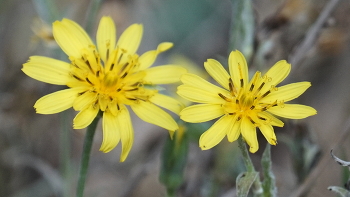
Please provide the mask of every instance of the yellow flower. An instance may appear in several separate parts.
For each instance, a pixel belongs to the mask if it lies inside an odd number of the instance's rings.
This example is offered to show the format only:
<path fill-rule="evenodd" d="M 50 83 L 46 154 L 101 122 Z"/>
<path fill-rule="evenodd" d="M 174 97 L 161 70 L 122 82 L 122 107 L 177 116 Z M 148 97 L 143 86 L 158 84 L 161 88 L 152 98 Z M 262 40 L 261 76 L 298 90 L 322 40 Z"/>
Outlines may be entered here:
<path fill-rule="evenodd" d="M 69 86 L 69 88 L 42 97 L 35 103 L 34 107 L 39 114 L 54 114 L 65 110 L 71 107 L 79 112 L 73 120 L 74 129 L 81 129 L 87 127 L 99 113 L 103 111 L 103 139 L 100 151 L 108 152 L 115 148 L 120 140 L 122 144 L 122 153 L 119 161 L 125 160 L 132 146 L 134 136 L 129 112 L 126 106 L 130 106 L 137 116 L 145 121 L 172 131 L 178 130 L 178 125 L 170 115 L 159 107 L 165 108 L 175 113 L 179 113 L 183 107 L 181 103 L 170 97 L 159 93 L 156 85 L 173 83 L 179 81 L 181 75 L 187 71 L 183 68 L 172 64 L 149 68 L 154 62 L 158 54 L 167 50 L 172 47 L 172 43 L 165 42 L 158 45 L 157 49 L 149 51 L 140 56 L 136 55 L 143 33 L 143 26 L 139 24 L 133 24 L 124 31 L 116 43 L 116 29 L 113 20 L 109 17 L 103 17 L 99 24 L 96 37 L 97 43 L 97 48 L 87 34 L 78 24 L 68 19 L 64 19 L 53 23 L 53 35 L 58 44 L 69 57 L 69 63 L 47 57 L 37 56 L 32 56 L 28 62 L 23 65 L 23 72 L 37 80 L 52 84 Z"/>
<path fill-rule="evenodd" d="M 282 86 L 277 88 L 276 85 L 285 79 L 289 73 L 291 68 L 290 64 L 283 60 L 276 63 L 263 77 L 260 72 L 256 72 L 252 79 L 249 82 L 247 64 L 243 55 L 238 51 L 232 51 L 228 59 L 230 75 L 219 62 L 213 59 L 209 59 L 204 64 L 206 70 L 212 78 L 220 84 L 223 88 L 216 86 L 193 74 L 184 74 L 180 80 L 185 84 L 178 87 L 178 94 L 183 97 L 193 102 L 200 103 L 183 109 L 180 113 L 180 118 L 187 122 L 196 123 L 208 121 L 220 117 L 208 130 L 201 135 L 199 142 L 199 146 L 204 150 L 212 148 L 216 145 L 227 135 L 229 141 L 232 142 L 238 139 L 241 133 L 250 148 L 250 152 L 254 153 L 258 150 L 259 146 L 257 139 L 256 127 L 258 127 L 269 143 L 275 146 L 277 140 L 272 126 L 283 127 L 284 123 L 273 115 L 275 115 L 286 118 L 295 119 L 302 119 L 317 113 L 315 109 L 308 106 L 296 104 L 285 104 L 285 102 L 292 100 L 298 97 L 312 85 L 308 82 L 300 82 Z"/>

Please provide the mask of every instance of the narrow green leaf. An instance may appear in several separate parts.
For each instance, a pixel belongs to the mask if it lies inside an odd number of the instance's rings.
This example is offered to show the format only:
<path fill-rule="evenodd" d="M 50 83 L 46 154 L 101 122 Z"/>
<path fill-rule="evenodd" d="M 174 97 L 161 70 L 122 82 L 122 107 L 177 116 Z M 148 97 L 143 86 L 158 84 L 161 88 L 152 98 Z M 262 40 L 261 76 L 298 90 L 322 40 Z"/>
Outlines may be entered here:
<path fill-rule="evenodd" d="M 173 196 L 178 188 L 183 182 L 183 175 L 187 160 L 188 149 L 189 143 L 187 133 L 186 131 L 179 131 L 181 129 L 186 129 L 181 127 L 174 135 L 174 139 L 172 140 L 168 136 L 164 145 L 161 161 L 161 167 L 159 179 L 164 185 L 167 189 L 168 195 L 172 194 Z M 181 134 L 178 132 L 184 132 Z"/>
<path fill-rule="evenodd" d="M 349 161 L 345 161 L 340 159 L 333 154 L 333 150 L 332 149 L 330 153 L 332 157 L 338 164 L 346 167 L 350 167 L 350 162 Z"/>
<path fill-rule="evenodd" d="M 253 50 L 254 34 L 254 28 L 255 24 L 251 0 L 231 0 L 233 9 L 232 12 L 232 20 L 231 25 L 230 40 L 229 51 L 236 50 L 236 49 L 242 52 L 247 60 L 248 62 L 252 55 Z"/>
<path fill-rule="evenodd" d="M 332 191 L 338 194 L 342 197 L 350 197 L 350 192 L 347 190 L 341 187 L 335 186 L 331 186 L 327 188 L 329 189 L 328 190 Z"/>
<path fill-rule="evenodd" d="M 262 162 L 262 169 L 264 177 L 262 184 L 263 189 L 264 197 L 275 197 L 277 193 L 277 192 L 275 184 L 275 177 L 272 171 L 271 151 L 271 145 L 269 144 L 267 144 L 263 154 L 262 157 L 261 164 Z"/>
<path fill-rule="evenodd" d="M 244 172 L 240 174 L 239 174 L 236 180 L 236 184 L 237 194 L 238 197 L 247 197 L 248 194 L 251 187 L 258 176 L 259 173 L 257 172 Z"/>

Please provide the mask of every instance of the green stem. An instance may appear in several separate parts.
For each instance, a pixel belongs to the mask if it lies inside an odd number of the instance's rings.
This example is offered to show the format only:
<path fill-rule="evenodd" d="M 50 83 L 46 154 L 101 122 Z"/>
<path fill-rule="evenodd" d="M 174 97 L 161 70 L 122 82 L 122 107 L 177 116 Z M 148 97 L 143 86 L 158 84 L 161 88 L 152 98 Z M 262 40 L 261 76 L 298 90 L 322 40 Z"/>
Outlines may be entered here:
<path fill-rule="evenodd" d="M 79 177 L 77 190 L 76 197 L 83 197 L 83 192 L 84 192 L 86 176 L 88 168 L 89 162 L 93 139 L 96 129 L 98 122 L 100 118 L 98 115 L 93 121 L 87 128 L 87 132 L 84 141 L 82 156 Z"/>
<path fill-rule="evenodd" d="M 248 172 L 256 172 L 256 171 L 249 155 L 247 147 L 241 135 L 238 140 L 240 150 L 244 160 L 244 162 Z M 253 190 L 254 196 L 262 196 L 263 189 L 262 188 L 261 182 L 259 177 L 258 176 L 254 182 L 254 188 Z"/>
<path fill-rule="evenodd" d="M 69 113 L 67 111 L 63 111 L 65 112 L 60 113 L 60 120 L 61 124 L 60 133 L 60 170 L 62 174 L 64 181 L 64 186 L 63 197 L 67 197 L 70 196 L 69 193 L 71 186 L 70 182 L 71 178 L 71 168 L 70 151 L 71 147 L 70 132 L 70 128 L 68 128 L 68 121 L 67 121 Z"/>

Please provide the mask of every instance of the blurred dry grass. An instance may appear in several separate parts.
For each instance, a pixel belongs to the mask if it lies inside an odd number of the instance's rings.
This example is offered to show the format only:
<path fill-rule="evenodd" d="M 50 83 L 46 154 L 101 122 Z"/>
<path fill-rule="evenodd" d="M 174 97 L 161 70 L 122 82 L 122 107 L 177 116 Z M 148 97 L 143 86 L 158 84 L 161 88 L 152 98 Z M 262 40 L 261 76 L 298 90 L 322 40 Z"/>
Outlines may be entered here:
<path fill-rule="evenodd" d="M 14 0 L 10 1 L 0 0 L 0 175 L 0 196 L 20 197 L 25 196 L 74 196 L 75 187 L 84 131 L 71 130 L 71 123 L 74 112 L 70 110 L 62 115 L 36 115 L 32 106 L 38 98 L 59 89 L 59 87 L 41 83 L 26 76 L 19 70 L 30 55 L 38 55 L 53 56 L 58 51 L 36 37 L 31 29 L 33 22 L 38 16 L 32 1 Z M 279 196 L 289 196 L 302 185 L 293 167 L 296 157 L 287 146 L 287 141 L 298 145 L 303 139 L 311 143 L 306 149 L 316 145 L 320 152 L 312 168 L 318 170 L 306 196 L 337 196 L 326 189 L 329 185 L 344 185 L 343 169 L 330 159 L 329 150 L 334 149 L 335 153 L 344 159 L 350 158 L 348 132 L 343 132 L 350 113 L 350 49 L 349 45 L 350 19 L 350 1 L 341 1 L 320 31 L 320 37 L 290 77 L 289 81 L 312 81 L 312 87 L 299 99 L 299 103 L 312 106 L 318 110 L 318 115 L 302 121 L 292 121 L 286 124 L 285 128 L 277 130 L 278 145 L 272 148 L 273 169 L 276 174 Z M 231 14 L 230 1 L 186 0 L 117 1 L 107 0 L 102 2 L 96 21 L 103 15 L 110 15 L 115 19 L 118 34 L 130 24 L 136 22 L 144 24 L 145 34 L 139 53 L 155 48 L 158 43 L 164 41 L 174 42 L 175 46 L 171 51 L 160 57 L 158 64 L 165 63 L 169 55 L 182 53 L 201 67 L 207 58 L 219 59 L 227 56 L 228 43 Z M 119 163 L 120 147 L 105 155 L 98 151 L 101 140 L 101 131 L 97 134 L 90 163 L 86 192 L 86 196 L 143 196 L 165 196 L 165 190 L 158 180 L 160 153 L 164 139 L 169 136 L 164 130 L 145 123 L 134 117 L 135 143 L 126 163 Z M 289 59 L 298 48 L 307 31 L 317 18 L 328 0 L 261 0 L 254 2 L 257 29 L 256 36 L 255 57 L 252 61 L 252 66 L 268 68 L 279 59 Z M 232 178 L 226 170 L 238 165 L 232 160 L 236 144 L 222 143 L 216 149 L 209 151 L 200 151 L 197 144 L 193 143 L 190 147 L 188 166 L 185 173 L 186 181 L 181 190 L 181 196 L 209 196 L 214 179 L 221 186 L 213 196 L 232 196 L 235 177 Z M 57 9 L 62 16 L 72 19 L 81 24 L 85 23 L 86 9 L 89 4 L 88 0 L 65 1 L 57 3 Z M 261 150 L 253 156 L 253 160 L 259 165 Z M 66 121 L 68 125 L 67 138 L 62 134 L 66 127 L 59 123 Z M 335 141 L 342 132 L 345 133 L 340 141 Z M 322 167 L 318 161 L 325 163 Z M 63 151 L 68 151 L 68 156 Z"/>

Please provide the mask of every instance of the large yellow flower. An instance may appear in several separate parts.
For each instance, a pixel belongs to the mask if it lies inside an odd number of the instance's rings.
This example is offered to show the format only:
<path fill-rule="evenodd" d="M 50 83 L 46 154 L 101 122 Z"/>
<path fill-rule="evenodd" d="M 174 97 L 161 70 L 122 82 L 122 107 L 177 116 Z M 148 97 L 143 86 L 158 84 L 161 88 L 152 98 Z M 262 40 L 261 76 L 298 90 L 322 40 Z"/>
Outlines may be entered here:
<path fill-rule="evenodd" d="M 187 107 L 180 112 L 180 118 L 188 122 L 197 123 L 211 120 L 220 117 L 200 138 L 199 145 L 203 150 L 210 149 L 216 145 L 227 135 L 229 141 L 232 142 L 238 139 L 241 134 L 250 147 L 250 152 L 254 153 L 258 150 L 259 146 L 257 139 L 256 127 L 258 127 L 269 143 L 275 146 L 277 140 L 272 126 L 283 127 L 284 123 L 273 115 L 275 115 L 286 118 L 295 119 L 301 119 L 313 115 L 317 113 L 315 109 L 311 107 L 297 104 L 285 104 L 285 102 L 295 99 L 304 92 L 312 85 L 308 82 L 300 82 L 282 86 L 277 88 L 276 86 L 287 77 L 291 68 L 290 64 L 283 60 L 278 62 L 264 75 L 257 71 L 249 82 L 247 63 L 243 55 L 238 51 L 232 51 L 228 59 L 230 75 L 219 62 L 213 59 L 209 59 L 204 64 L 206 70 L 223 88 L 216 86 L 193 74 L 184 74 L 180 80 L 185 84 L 178 87 L 178 94 L 189 100 L 200 104 Z"/>
<path fill-rule="evenodd" d="M 121 140 L 122 144 L 122 153 L 119 161 L 125 160 L 132 146 L 134 137 L 133 130 L 127 105 L 144 121 L 157 125 L 171 131 L 177 130 L 178 126 L 172 117 L 159 107 L 165 108 L 175 113 L 179 113 L 183 107 L 178 101 L 159 92 L 155 85 L 173 83 L 179 81 L 181 75 L 187 71 L 183 68 L 172 64 L 149 68 L 154 62 L 158 54 L 167 50 L 172 47 L 172 43 L 165 42 L 158 45 L 157 50 L 149 51 L 140 56 L 136 55 L 143 33 L 143 26 L 139 24 L 133 24 L 124 31 L 116 43 L 116 29 L 113 20 L 109 17 L 103 17 L 99 24 L 96 37 L 97 43 L 97 48 L 87 34 L 78 24 L 68 19 L 64 19 L 53 23 L 53 35 L 58 44 L 69 57 L 69 63 L 47 57 L 37 56 L 32 56 L 28 62 L 23 65 L 23 72 L 33 78 L 50 84 L 65 85 L 70 88 L 44 96 L 37 101 L 34 106 L 37 112 L 41 114 L 52 114 L 60 112 L 72 107 L 79 112 L 73 120 L 74 129 L 81 129 L 87 127 L 99 113 L 103 111 L 103 140 L 100 150 L 104 152 L 110 152 Z"/>

